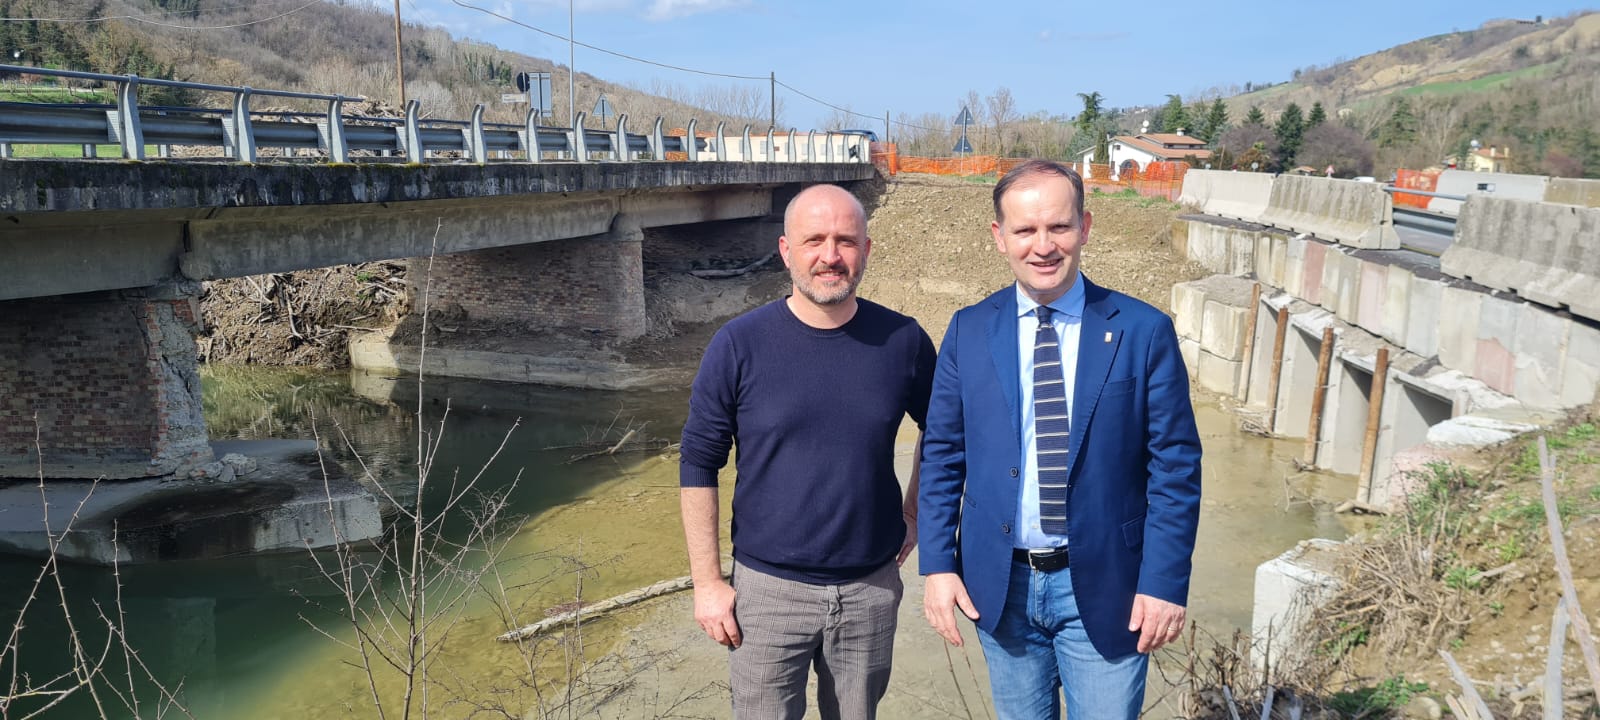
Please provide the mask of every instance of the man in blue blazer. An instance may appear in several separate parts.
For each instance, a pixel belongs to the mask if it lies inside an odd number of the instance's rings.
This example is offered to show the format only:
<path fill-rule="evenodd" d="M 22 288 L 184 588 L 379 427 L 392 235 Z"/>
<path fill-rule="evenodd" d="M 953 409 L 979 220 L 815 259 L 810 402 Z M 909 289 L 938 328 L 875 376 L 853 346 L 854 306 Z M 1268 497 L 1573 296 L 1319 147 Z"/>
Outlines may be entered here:
<path fill-rule="evenodd" d="M 1142 705 L 1149 653 L 1181 636 L 1199 513 L 1201 450 L 1177 338 L 1167 314 L 1129 296 L 1092 285 L 1079 270 L 1093 217 L 1083 209 L 1083 182 L 1074 170 L 1053 162 L 1033 160 L 1008 173 L 995 187 L 993 236 L 1018 282 L 953 315 L 939 354 L 923 445 L 919 508 L 920 572 L 926 576 L 925 613 L 930 624 L 952 644 L 961 645 L 954 610 L 973 620 L 989 666 L 993 699 L 1000 718 L 1059 718 L 1062 690 L 1070 719 L 1136 718 Z"/>

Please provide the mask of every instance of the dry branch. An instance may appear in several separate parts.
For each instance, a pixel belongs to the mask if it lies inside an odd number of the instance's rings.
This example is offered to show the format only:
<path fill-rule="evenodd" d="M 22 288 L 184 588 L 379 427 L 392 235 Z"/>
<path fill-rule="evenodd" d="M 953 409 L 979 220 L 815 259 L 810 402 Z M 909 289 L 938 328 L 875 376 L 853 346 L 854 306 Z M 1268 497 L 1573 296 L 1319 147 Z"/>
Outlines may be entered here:
<path fill-rule="evenodd" d="M 1587 619 L 1580 606 L 1574 582 L 1573 570 L 1567 552 L 1554 489 L 1554 463 L 1545 439 L 1542 435 L 1538 442 L 1541 473 L 1542 498 L 1556 565 L 1562 586 L 1569 617 L 1597 698 L 1600 699 L 1600 661 Z"/>
<path fill-rule="evenodd" d="M 688 274 L 703 279 L 723 279 L 746 275 L 766 264 L 776 256 L 775 251 L 750 264 L 738 269 L 718 270 L 691 270 Z"/>
<path fill-rule="evenodd" d="M 497 640 L 504 642 L 522 640 L 542 634 L 552 629 L 615 611 L 657 597 L 691 588 L 693 584 L 690 575 L 663 581 L 592 604 L 582 605 L 572 610 L 497 636 Z M 731 573 L 731 566 L 725 565 L 721 571 L 726 579 Z"/>

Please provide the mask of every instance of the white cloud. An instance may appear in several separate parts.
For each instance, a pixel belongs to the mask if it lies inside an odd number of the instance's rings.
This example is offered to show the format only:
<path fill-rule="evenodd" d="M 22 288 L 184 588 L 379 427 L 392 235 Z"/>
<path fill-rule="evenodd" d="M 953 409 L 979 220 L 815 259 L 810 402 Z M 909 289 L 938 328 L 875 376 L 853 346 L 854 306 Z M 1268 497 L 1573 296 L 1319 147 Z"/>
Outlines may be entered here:
<path fill-rule="evenodd" d="M 1040 31 L 1037 36 L 1039 41 L 1043 43 L 1050 43 L 1052 31 L 1048 29 Z"/>
<path fill-rule="evenodd" d="M 692 15 L 718 11 L 737 7 L 748 4 L 748 0 L 653 0 L 645 16 L 651 21 L 663 21 Z"/>

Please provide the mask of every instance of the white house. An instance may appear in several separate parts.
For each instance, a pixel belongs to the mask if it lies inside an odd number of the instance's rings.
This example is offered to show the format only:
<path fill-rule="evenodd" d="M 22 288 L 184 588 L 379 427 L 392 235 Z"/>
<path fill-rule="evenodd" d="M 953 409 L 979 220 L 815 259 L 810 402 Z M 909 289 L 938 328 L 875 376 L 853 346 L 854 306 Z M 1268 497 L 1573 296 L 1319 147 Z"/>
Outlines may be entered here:
<path fill-rule="evenodd" d="M 1109 144 L 1109 155 L 1113 174 L 1111 179 L 1116 179 L 1122 172 L 1131 168 L 1143 173 L 1151 162 L 1164 161 L 1182 161 L 1191 156 L 1203 161 L 1210 158 L 1212 151 L 1204 149 L 1205 142 L 1186 134 L 1181 129 L 1176 133 L 1142 133 L 1138 135 L 1113 137 Z M 1094 151 L 1091 147 L 1081 158 L 1084 168 L 1088 168 L 1094 157 Z M 1083 172 L 1085 178 L 1091 177 L 1091 172 Z"/>

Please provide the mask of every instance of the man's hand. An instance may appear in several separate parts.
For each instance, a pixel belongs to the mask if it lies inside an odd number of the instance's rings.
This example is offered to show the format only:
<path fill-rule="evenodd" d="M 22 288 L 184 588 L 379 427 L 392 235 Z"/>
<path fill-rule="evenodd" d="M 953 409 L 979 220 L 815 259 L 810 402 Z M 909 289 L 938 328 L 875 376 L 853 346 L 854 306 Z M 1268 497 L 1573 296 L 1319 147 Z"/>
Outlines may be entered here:
<path fill-rule="evenodd" d="M 907 511 L 903 515 L 906 527 L 906 534 L 901 548 L 896 557 L 897 566 L 902 566 L 911 552 L 917 545 L 917 519 L 911 512 Z"/>
<path fill-rule="evenodd" d="M 696 583 L 694 587 L 694 606 L 695 619 L 710 638 L 725 646 L 736 649 L 741 644 L 742 639 L 735 615 L 735 604 L 736 592 L 732 586 L 724 580 L 719 578 L 715 581 L 702 584 Z"/>
<path fill-rule="evenodd" d="M 1140 594 L 1135 596 L 1128 631 L 1140 633 L 1137 649 L 1140 653 L 1151 653 L 1163 646 L 1179 638 L 1185 621 L 1186 611 L 1184 607 L 1146 595 Z"/>
<path fill-rule="evenodd" d="M 962 638 L 954 618 L 954 611 L 957 606 L 969 619 L 976 621 L 980 617 L 966 591 L 963 580 L 955 573 L 935 573 L 927 576 L 925 580 L 924 610 L 926 619 L 937 632 L 952 645 L 963 646 Z"/>

